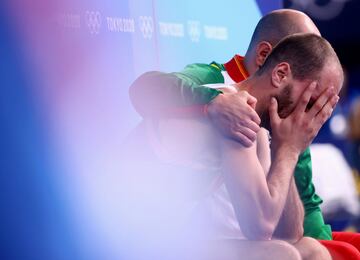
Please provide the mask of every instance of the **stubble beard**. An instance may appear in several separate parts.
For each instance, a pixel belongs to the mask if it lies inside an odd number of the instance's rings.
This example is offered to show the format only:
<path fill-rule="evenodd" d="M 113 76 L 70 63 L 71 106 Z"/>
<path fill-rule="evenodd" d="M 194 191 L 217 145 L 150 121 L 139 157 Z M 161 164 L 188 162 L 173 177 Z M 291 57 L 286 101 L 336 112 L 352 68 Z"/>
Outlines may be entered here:
<path fill-rule="evenodd" d="M 278 105 L 278 113 L 280 118 L 285 118 L 291 114 L 294 109 L 292 106 L 293 102 L 291 98 L 293 87 L 291 84 L 288 84 L 277 96 L 273 96 L 276 98 Z M 261 127 L 265 128 L 271 132 L 271 124 L 270 119 L 269 110 L 268 108 L 260 115 L 261 121 Z"/>

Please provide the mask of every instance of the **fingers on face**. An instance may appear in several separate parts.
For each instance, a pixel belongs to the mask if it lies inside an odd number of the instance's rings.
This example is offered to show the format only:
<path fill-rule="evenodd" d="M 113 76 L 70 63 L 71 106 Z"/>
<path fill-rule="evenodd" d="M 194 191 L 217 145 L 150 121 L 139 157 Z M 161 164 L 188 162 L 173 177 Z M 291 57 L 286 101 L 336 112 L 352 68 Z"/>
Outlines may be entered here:
<path fill-rule="evenodd" d="M 313 82 L 309 84 L 309 85 L 305 90 L 299 100 L 298 103 L 295 108 L 294 112 L 297 113 L 303 113 L 306 109 L 307 106 L 309 102 L 313 92 L 316 87 L 317 83 L 318 82 L 314 81 Z"/>
<path fill-rule="evenodd" d="M 318 99 L 316 101 L 308 112 L 308 116 L 311 118 L 315 117 L 323 108 L 327 103 L 330 103 L 333 97 L 336 96 L 333 86 L 329 88 L 325 89 Z"/>
<path fill-rule="evenodd" d="M 334 95 L 330 101 L 330 104 L 332 107 L 334 109 L 338 102 L 340 97 L 338 95 Z"/>
<path fill-rule="evenodd" d="M 336 95 L 332 95 L 327 101 L 322 108 L 316 115 L 315 120 L 321 125 L 325 123 L 330 117 L 339 99 L 340 98 Z"/>

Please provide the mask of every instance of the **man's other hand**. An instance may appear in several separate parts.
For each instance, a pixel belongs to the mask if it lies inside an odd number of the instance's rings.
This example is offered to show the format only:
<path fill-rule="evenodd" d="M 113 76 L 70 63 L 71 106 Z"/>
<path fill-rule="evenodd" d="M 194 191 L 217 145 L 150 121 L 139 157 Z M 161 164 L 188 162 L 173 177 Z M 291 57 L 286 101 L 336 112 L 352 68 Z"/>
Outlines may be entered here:
<path fill-rule="evenodd" d="M 333 86 L 325 89 L 309 110 L 308 105 L 314 90 L 317 84 L 316 82 L 312 82 L 305 90 L 299 100 L 293 112 L 285 118 L 279 118 L 277 101 L 274 97 L 272 99 L 269 111 L 271 123 L 272 135 L 272 148 L 275 149 L 284 148 L 289 152 L 294 152 L 295 154 L 299 154 L 308 147 L 317 134 L 324 123 L 331 115 L 333 110 L 337 103 L 339 98 L 334 91 Z"/>
<path fill-rule="evenodd" d="M 246 147 L 250 147 L 256 139 L 257 133 L 260 129 L 260 124 L 261 120 L 255 110 L 257 100 L 246 91 L 238 91 L 226 89 L 222 89 L 223 93 L 217 96 L 207 107 L 208 115 L 214 126 L 225 136 L 229 138 L 234 139 Z"/>

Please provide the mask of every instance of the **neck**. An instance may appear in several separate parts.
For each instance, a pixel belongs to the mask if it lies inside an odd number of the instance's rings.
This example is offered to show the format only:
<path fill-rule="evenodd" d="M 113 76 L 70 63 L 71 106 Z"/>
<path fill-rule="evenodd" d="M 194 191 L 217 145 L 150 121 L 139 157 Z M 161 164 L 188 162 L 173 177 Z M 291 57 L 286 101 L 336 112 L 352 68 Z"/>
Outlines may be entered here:
<path fill-rule="evenodd" d="M 251 61 L 255 60 L 251 57 L 251 53 L 249 53 L 249 50 L 244 57 L 243 63 L 246 70 L 249 74 L 249 75 L 253 75 L 256 71 L 257 69 L 256 65 L 252 62 Z"/>

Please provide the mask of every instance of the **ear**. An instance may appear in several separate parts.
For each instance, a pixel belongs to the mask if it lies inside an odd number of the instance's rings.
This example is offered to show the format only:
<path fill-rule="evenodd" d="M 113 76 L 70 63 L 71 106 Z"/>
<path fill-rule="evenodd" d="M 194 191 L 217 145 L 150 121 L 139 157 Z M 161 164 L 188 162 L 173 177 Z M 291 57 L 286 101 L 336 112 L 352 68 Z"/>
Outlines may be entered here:
<path fill-rule="evenodd" d="M 273 86 L 277 88 L 288 84 L 292 77 L 291 69 L 289 63 L 285 62 L 281 62 L 274 67 L 271 74 L 271 81 Z"/>
<path fill-rule="evenodd" d="M 265 60 L 269 54 L 272 50 L 272 46 L 269 42 L 265 41 L 261 41 L 256 47 L 256 58 L 255 62 L 257 67 L 258 67 L 262 66 L 265 61 Z"/>

